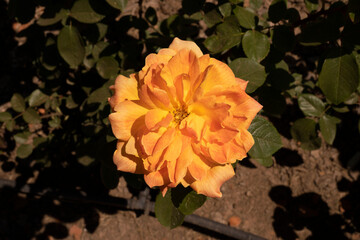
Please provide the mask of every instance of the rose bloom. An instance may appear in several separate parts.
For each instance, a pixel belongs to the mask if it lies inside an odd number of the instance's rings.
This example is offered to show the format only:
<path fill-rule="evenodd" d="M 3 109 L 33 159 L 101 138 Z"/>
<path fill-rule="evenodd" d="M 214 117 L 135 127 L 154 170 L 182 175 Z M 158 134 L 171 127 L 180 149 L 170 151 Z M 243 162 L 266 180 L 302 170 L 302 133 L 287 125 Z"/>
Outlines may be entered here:
<path fill-rule="evenodd" d="M 118 76 L 113 87 L 114 95 L 108 99 L 113 111 L 109 116 L 113 132 L 118 141 L 116 150 L 113 158 L 118 170 L 144 175 L 145 182 L 151 187 L 159 186 L 164 196 L 168 188 L 174 188 L 180 183 L 185 187 L 191 186 L 197 193 L 212 197 L 221 197 L 220 186 L 235 174 L 231 164 L 246 157 L 254 142 L 253 137 L 247 130 L 251 122 L 262 106 L 251 97 L 245 93 L 247 82 L 236 77 L 227 65 L 202 53 L 200 49 L 194 42 L 181 40 L 176 37 L 168 48 L 160 50 L 158 54 L 151 54 L 146 57 L 145 65 L 139 73 L 133 74 L 128 78 L 122 75 Z"/>

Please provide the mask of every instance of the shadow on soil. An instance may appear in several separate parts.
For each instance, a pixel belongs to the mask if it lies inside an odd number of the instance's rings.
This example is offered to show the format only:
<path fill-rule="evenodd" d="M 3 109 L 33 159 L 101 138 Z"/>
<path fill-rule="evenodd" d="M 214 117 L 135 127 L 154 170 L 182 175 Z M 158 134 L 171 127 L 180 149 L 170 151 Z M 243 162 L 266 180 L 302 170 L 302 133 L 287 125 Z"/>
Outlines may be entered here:
<path fill-rule="evenodd" d="M 22 186 L 26 179 L 24 176 L 31 176 L 36 166 L 32 167 L 24 165 L 18 168 L 23 174 L 16 179 L 16 188 L 4 187 L 0 189 L 0 239 L 48 239 L 49 236 L 59 239 L 67 237 L 69 233 L 67 227 L 63 224 L 74 222 L 82 218 L 84 219 L 86 230 L 92 233 L 97 229 L 100 217 L 98 211 L 114 214 L 117 212 L 115 208 L 96 206 L 92 204 L 81 202 L 76 199 L 85 197 L 83 196 L 100 198 L 108 196 L 108 191 L 99 180 L 100 179 L 98 167 L 95 166 L 90 168 L 72 165 L 65 168 L 59 166 L 46 169 L 40 173 L 35 183 L 30 185 L 30 194 L 19 194 L 19 190 Z M 63 195 L 64 193 L 72 197 L 74 201 L 62 201 L 54 200 L 55 196 Z M 44 219 L 45 215 L 53 217 L 55 221 L 44 224 Z"/>
<path fill-rule="evenodd" d="M 290 240 L 300 238 L 295 232 L 305 229 L 311 231 L 311 236 L 306 239 L 347 239 L 344 234 L 348 231 L 348 227 L 343 219 L 341 215 L 335 214 L 331 215 L 329 212 L 329 206 L 322 200 L 321 196 L 313 192 L 305 193 L 299 196 L 292 196 L 292 192 L 291 189 L 285 186 L 277 186 L 272 188 L 269 194 L 270 198 L 279 205 L 274 209 L 273 222 L 273 226 L 277 236 L 283 239 Z"/>

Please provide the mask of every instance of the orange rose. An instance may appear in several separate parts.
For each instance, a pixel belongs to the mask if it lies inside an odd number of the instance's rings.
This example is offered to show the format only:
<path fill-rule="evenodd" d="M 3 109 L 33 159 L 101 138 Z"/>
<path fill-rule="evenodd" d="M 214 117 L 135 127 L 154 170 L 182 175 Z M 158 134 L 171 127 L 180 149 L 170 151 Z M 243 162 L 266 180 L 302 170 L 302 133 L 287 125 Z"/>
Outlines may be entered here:
<path fill-rule="evenodd" d="M 117 149 L 114 154 L 114 162 L 119 170 L 139 174 L 144 174 L 144 179 L 150 187 L 159 186 L 164 196 L 169 187 L 176 187 L 180 182 L 184 187 L 191 186 L 195 191 L 210 197 L 221 197 L 220 186 L 235 174 L 231 163 L 244 158 L 254 143 L 253 137 L 247 130 L 252 120 L 262 107 L 259 103 L 245 93 L 247 82 L 236 77 L 227 65 L 202 53 L 199 47 L 193 42 L 185 41 L 175 38 L 169 48 L 160 50 L 158 54 L 150 54 L 146 59 L 146 64 L 139 73 L 130 75 L 130 79 L 120 74 L 111 88 L 115 91 L 109 102 L 113 110 L 109 117 L 114 135 L 118 140 Z"/>

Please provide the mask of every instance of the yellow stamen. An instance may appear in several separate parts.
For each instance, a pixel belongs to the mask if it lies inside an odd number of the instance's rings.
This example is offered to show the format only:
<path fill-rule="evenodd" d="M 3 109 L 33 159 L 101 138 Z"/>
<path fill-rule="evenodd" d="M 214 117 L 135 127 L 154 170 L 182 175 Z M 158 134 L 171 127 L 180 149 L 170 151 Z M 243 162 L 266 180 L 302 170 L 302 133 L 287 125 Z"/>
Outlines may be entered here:
<path fill-rule="evenodd" d="M 188 116 L 189 114 L 185 108 L 183 107 L 179 107 L 181 108 L 177 108 L 172 111 L 173 117 L 174 118 L 173 121 L 178 124 L 180 124 L 182 120 Z"/>

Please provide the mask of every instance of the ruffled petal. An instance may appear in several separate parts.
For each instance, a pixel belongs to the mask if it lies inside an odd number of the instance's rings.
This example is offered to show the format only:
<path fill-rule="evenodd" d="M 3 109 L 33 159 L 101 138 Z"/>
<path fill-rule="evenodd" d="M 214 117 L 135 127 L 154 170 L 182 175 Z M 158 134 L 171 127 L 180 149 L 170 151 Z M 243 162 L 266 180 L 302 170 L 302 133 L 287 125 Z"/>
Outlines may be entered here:
<path fill-rule="evenodd" d="M 164 167 L 158 171 L 152 172 L 149 173 L 144 175 L 144 179 L 147 184 L 150 188 L 157 186 L 163 186 L 168 184 L 169 182 L 168 174 L 167 169 L 168 168 Z"/>
<path fill-rule="evenodd" d="M 234 74 L 230 68 L 224 63 L 215 59 L 211 58 L 210 59 L 209 64 L 214 66 L 213 67 L 209 69 L 207 74 L 200 86 L 201 90 L 202 88 L 204 92 L 207 92 L 211 90 L 216 87 L 220 92 L 224 87 L 230 86 L 237 85 L 237 81 Z"/>
<path fill-rule="evenodd" d="M 116 138 L 120 140 L 126 141 L 130 138 L 131 134 L 131 130 L 134 123 L 134 122 L 142 116 L 146 114 L 148 110 L 137 104 L 131 101 L 126 100 L 118 104 L 115 108 L 116 112 L 109 115 L 109 119 L 111 124 L 112 130 Z"/>
<path fill-rule="evenodd" d="M 192 161 L 190 165 L 188 166 L 188 170 L 192 177 L 196 180 L 200 180 L 204 178 L 210 169 L 212 165 L 212 164 L 207 161 L 204 157 L 198 154 L 193 153 L 195 152 L 190 152 L 189 154 L 191 157 Z"/>
<path fill-rule="evenodd" d="M 185 41 L 180 39 L 176 37 L 170 45 L 169 48 L 175 50 L 175 51 L 179 51 L 183 49 L 188 49 L 195 53 L 195 54 L 197 57 L 201 57 L 203 54 L 199 47 L 193 42 L 191 41 Z"/>
<path fill-rule="evenodd" d="M 204 120 L 206 119 L 194 113 L 190 113 L 190 115 L 183 120 L 180 125 L 181 132 L 185 135 L 191 137 L 197 141 L 201 141 L 200 140 L 202 136 L 206 121 Z"/>
<path fill-rule="evenodd" d="M 160 109 L 156 108 L 158 109 L 153 109 L 149 110 L 145 116 L 145 123 L 148 130 L 152 131 L 156 130 L 160 127 L 167 127 L 173 119 L 172 114 L 167 111 Z"/>
<path fill-rule="evenodd" d="M 117 167 L 117 170 L 121 171 L 134 173 L 138 174 L 142 174 L 145 172 L 142 159 L 137 156 L 137 151 L 135 147 L 135 143 L 134 138 L 130 138 L 130 139 L 127 143 L 119 141 L 118 140 L 117 149 L 114 153 L 113 159 L 114 163 Z"/>
<path fill-rule="evenodd" d="M 139 99 L 138 94 L 138 83 L 133 74 L 129 78 L 125 77 L 126 76 L 120 75 L 118 76 L 115 81 L 115 85 L 111 86 L 110 89 L 114 90 L 114 95 L 108 99 L 109 103 L 112 109 L 114 109 L 116 105 L 125 100 L 137 100 Z"/>
<path fill-rule="evenodd" d="M 198 60 L 196 56 L 193 52 L 188 49 L 181 49 L 164 67 L 161 72 L 160 76 L 165 80 L 168 87 L 174 87 L 176 78 L 182 75 L 188 75 L 188 78 L 193 82 L 197 77 L 200 74 L 199 69 L 199 65 Z"/>
<path fill-rule="evenodd" d="M 224 165 L 216 166 L 207 171 L 206 176 L 205 176 L 200 180 L 194 182 L 190 185 L 197 193 L 205 195 L 209 197 L 221 197 L 222 195 L 220 188 L 224 182 L 228 180 L 235 175 L 235 173 L 231 164 L 228 164 Z"/>
<path fill-rule="evenodd" d="M 244 122 L 243 127 L 243 128 L 247 129 L 250 125 L 252 121 L 260 110 L 262 109 L 262 105 L 261 105 L 255 100 L 249 96 L 247 96 L 247 99 L 240 104 L 234 107 L 232 111 L 234 116 L 238 117 L 242 117 L 246 119 Z"/>

